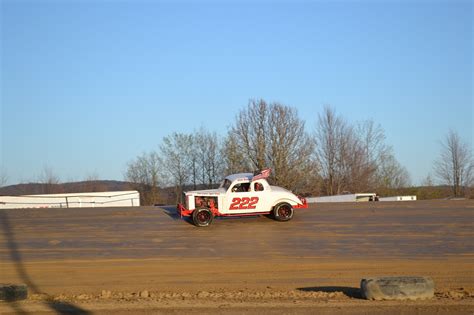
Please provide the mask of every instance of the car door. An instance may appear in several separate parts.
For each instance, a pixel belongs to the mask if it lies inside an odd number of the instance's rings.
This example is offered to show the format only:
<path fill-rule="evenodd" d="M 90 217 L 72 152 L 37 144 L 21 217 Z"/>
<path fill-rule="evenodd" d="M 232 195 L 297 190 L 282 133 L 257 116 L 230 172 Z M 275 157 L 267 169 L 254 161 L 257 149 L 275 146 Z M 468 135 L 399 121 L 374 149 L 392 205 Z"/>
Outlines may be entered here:
<path fill-rule="evenodd" d="M 226 199 L 226 204 L 225 209 L 228 214 L 247 214 L 263 212 L 268 212 L 266 204 L 265 192 L 256 190 L 255 187 L 254 182 L 250 182 L 246 183 L 237 183 L 229 189 L 228 195 Z"/>
<path fill-rule="evenodd" d="M 270 212 L 273 205 L 272 202 L 272 195 L 270 186 L 264 178 L 259 180 L 253 181 L 251 183 L 251 191 L 253 191 L 253 195 L 257 200 L 257 206 L 256 211 L 261 213 L 266 212 Z"/>

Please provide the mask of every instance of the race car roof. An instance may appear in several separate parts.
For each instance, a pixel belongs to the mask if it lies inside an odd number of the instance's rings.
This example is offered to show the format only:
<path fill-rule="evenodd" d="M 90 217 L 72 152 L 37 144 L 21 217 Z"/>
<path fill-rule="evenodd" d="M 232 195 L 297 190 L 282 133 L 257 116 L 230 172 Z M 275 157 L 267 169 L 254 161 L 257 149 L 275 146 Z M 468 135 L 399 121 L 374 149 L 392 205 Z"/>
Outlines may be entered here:
<path fill-rule="evenodd" d="M 233 174 L 226 177 L 226 179 L 230 180 L 232 182 L 236 180 L 248 180 L 250 181 L 254 176 L 254 174 L 252 173 L 240 173 L 236 174 Z"/>

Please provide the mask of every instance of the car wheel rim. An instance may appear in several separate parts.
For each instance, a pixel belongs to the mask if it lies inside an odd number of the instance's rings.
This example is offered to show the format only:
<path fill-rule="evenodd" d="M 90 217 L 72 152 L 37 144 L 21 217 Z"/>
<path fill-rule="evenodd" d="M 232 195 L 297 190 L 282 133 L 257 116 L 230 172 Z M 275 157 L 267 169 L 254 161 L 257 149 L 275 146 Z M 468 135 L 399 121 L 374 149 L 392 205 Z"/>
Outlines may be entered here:
<path fill-rule="evenodd" d="M 281 206 L 278 211 L 279 216 L 285 218 L 289 217 L 291 213 L 290 208 L 287 206 Z"/>
<path fill-rule="evenodd" d="M 198 218 L 199 222 L 204 223 L 205 223 L 209 220 L 210 216 L 208 212 L 203 211 L 198 214 Z"/>

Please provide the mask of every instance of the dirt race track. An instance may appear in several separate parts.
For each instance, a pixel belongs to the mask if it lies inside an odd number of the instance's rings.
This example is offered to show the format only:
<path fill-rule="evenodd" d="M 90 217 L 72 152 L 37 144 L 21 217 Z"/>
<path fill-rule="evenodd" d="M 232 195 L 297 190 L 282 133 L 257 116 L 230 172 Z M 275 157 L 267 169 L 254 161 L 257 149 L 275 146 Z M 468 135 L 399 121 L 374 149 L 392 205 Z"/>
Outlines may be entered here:
<path fill-rule="evenodd" d="M 29 299 L 21 302 L 0 302 L 0 314 L 256 314 L 474 314 L 474 201 L 419 201 L 415 202 L 400 202 L 321 204 L 297 211 L 293 220 L 282 224 L 265 217 L 218 219 L 208 228 L 197 228 L 176 216 L 174 207 L 50 209 L 0 210 L 0 283 L 26 283 L 29 288 Z M 369 301 L 361 299 L 358 287 L 363 277 L 397 275 L 432 276 L 436 286 L 435 298 L 428 301 Z"/>

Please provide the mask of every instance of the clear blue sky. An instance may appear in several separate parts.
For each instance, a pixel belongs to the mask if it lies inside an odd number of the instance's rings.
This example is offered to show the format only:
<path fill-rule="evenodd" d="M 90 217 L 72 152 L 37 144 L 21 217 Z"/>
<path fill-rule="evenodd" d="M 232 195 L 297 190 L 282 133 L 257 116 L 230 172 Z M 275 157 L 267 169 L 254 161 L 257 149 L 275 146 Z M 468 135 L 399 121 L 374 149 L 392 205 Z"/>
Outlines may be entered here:
<path fill-rule="evenodd" d="M 324 104 L 329 104 L 349 120 L 353 121 L 371 118 L 382 125 L 399 161 L 408 169 L 416 185 L 431 171 L 432 163 L 439 153 L 439 142 L 451 127 L 473 146 L 473 1 L 412 1 L 210 1 L 17 1 L 1 0 L 1 165 L 8 174 L 10 184 L 36 180 L 44 167 L 49 166 L 63 181 L 81 180 L 90 173 L 97 173 L 101 179 L 122 179 L 127 162 L 145 151 L 157 149 L 162 137 L 174 131 L 189 133 L 203 125 L 222 134 L 233 121 L 238 111 L 246 106 L 250 98 L 262 98 L 296 107 L 311 133 Z"/>

